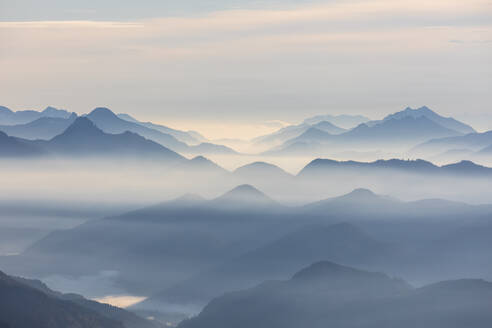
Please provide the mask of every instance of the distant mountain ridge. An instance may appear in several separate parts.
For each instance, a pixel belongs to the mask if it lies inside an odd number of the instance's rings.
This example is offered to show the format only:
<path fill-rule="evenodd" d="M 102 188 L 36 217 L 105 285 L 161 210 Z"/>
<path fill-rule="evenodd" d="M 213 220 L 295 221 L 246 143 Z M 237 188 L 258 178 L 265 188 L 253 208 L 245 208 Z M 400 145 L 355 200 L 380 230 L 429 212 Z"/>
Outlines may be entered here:
<path fill-rule="evenodd" d="M 124 120 L 139 124 L 152 129 L 171 135 L 180 141 L 184 142 L 188 144 L 199 144 L 208 140 L 196 131 L 182 131 L 170 128 L 170 127 L 152 123 L 153 122 L 142 122 L 127 114 L 117 114 L 118 117 Z"/>
<path fill-rule="evenodd" d="M 328 121 L 320 121 L 318 122 L 314 122 L 311 124 L 306 123 L 302 123 L 298 125 L 293 125 L 282 128 L 277 131 L 273 133 L 258 137 L 253 139 L 252 141 L 257 144 L 277 144 L 282 143 L 292 138 L 294 138 L 304 133 L 308 130 L 313 128 L 331 134 L 340 134 L 346 132 L 347 130 L 339 127 Z"/>
<path fill-rule="evenodd" d="M 460 136 L 466 133 L 475 132 L 471 127 L 452 118 L 443 117 L 424 106 L 418 109 L 407 108 L 402 111 L 386 116 L 383 120 L 366 122 L 358 125 L 351 130 L 335 134 L 318 128 L 313 124 L 296 135 L 290 134 L 290 139 L 285 138 L 282 144 L 271 149 L 263 154 L 274 155 L 315 155 L 338 149 L 344 149 L 348 147 L 373 148 L 379 149 L 389 147 L 408 148 L 435 138 L 452 137 Z"/>
<path fill-rule="evenodd" d="M 122 156 L 138 158 L 149 158 L 164 159 L 170 161 L 174 161 L 185 160 L 185 158 L 161 145 L 131 132 L 127 132 L 119 134 L 109 134 L 104 132 L 86 117 L 79 117 L 74 120 L 72 124 L 60 134 L 49 140 L 29 140 L 18 138 L 10 137 L 0 131 L 0 142 L 3 146 L 0 149 L 0 156 L 6 157 L 39 156 L 68 156 L 72 157 L 87 156 L 99 156 L 103 157 L 114 156 Z"/>
<path fill-rule="evenodd" d="M 453 118 L 449 117 L 444 117 L 438 114 L 430 109 L 426 106 L 422 106 L 422 107 L 415 109 L 408 107 L 402 111 L 386 116 L 383 121 L 394 119 L 401 119 L 407 117 L 419 118 L 420 117 L 425 117 L 438 124 L 448 129 L 456 131 L 462 133 L 460 134 L 477 133 L 472 127 Z"/>
<path fill-rule="evenodd" d="M 78 116 L 73 112 L 69 117 L 65 118 L 57 117 L 42 117 L 31 122 L 17 125 L 4 125 L 0 126 L 0 130 L 11 136 L 21 138 L 33 140 L 39 139 L 48 140 L 60 134 L 70 126 Z"/>
<path fill-rule="evenodd" d="M 230 148 L 222 145 L 218 145 L 207 142 L 205 138 L 197 132 L 193 131 L 182 131 L 149 122 L 141 122 L 127 114 L 114 114 L 110 109 L 103 107 L 97 107 L 88 114 L 83 115 L 91 120 L 102 130 L 107 133 L 114 134 L 120 134 L 128 131 L 136 133 L 146 138 L 154 141 L 174 151 L 195 154 L 237 154 L 237 152 Z M 20 111 L 14 112 L 5 107 L 0 107 L 0 130 L 6 133 L 10 136 L 33 140 L 38 139 L 47 140 L 51 139 L 64 131 L 74 121 L 77 116 L 76 114 L 50 107 L 42 111 Z"/>
<path fill-rule="evenodd" d="M 474 163 L 470 161 L 462 161 L 457 163 L 438 166 L 428 161 L 422 160 L 403 160 L 399 159 L 383 160 L 378 160 L 373 162 L 339 161 L 327 159 L 315 159 L 305 166 L 298 174 L 299 177 L 303 177 L 316 176 L 320 174 L 332 172 L 337 172 L 337 170 L 358 170 L 363 173 L 366 170 L 396 170 L 404 172 L 419 174 L 424 173 L 461 174 L 466 175 L 483 174 L 488 175 L 492 174 L 492 168 L 485 167 Z"/>
<path fill-rule="evenodd" d="M 370 120 L 369 118 L 361 115 L 348 115 L 345 114 L 341 115 L 319 115 L 305 119 L 303 122 L 304 123 L 312 125 L 324 121 L 326 121 L 345 129 L 351 129 L 363 123 L 369 122 Z"/>
<path fill-rule="evenodd" d="M 96 124 L 102 130 L 109 133 L 122 133 L 128 131 L 136 133 L 148 139 L 155 141 L 172 150 L 178 152 L 183 152 L 195 154 L 224 153 L 236 153 L 235 151 L 225 146 L 206 143 L 200 143 L 196 145 L 190 146 L 184 142 L 180 141 L 170 134 L 169 133 L 177 134 L 178 130 L 172 130 L 166 127 L 152 124 L 143 124 L 125 120 L 120 118 L 109 109 L 102 107 L 98 107 L 85 116 Z M 168 133 L 160 132 L 163 130 L 169 129 Z"/>
<path fill-rule="evenodd" d="M 33 121 L 43 117 L 60 118 L 68 118 L 72 113 L 62 109 L 58 109 L 50 106 L 46 107 L 43 111 L 28 110 L 14 111 L 4 106 L 0 106 L 0 125 L 10 125 L 25 124 Z"/>

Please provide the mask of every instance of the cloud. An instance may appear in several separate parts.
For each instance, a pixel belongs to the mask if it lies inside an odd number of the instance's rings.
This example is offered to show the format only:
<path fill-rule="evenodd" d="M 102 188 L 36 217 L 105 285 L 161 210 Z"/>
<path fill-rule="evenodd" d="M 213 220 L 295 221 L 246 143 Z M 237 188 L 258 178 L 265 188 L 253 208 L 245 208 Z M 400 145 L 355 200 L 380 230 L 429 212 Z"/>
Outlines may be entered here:
<path fill-rule="evenodd" d="M 490 42 L 492 31 L 492 8 L 490 2 L 482 0 L 462 1 L 453 0 L 417 1 L 372 0 L 368 1 L 335 1 L 329 3 L 282 8 L 247 10 L 225 10 L 204 14 L 123 21 L 68 21 L 0 22 L 1 61 L 3 80 L 0 84 L 0 96 L 4 104 L 14 107 L 44 107 L 50 103 L 84 113 L 99 105 L 109 106 L 119 112 L 128 112 L 147 119 L 182 121 L 190 116 L 198 120 L 225 116 L 229 120 L 259 115 L 256 124 L 273 119 L 300 120 L 305 116 L 336 107 L 340 112 L 352 110 L 376 117 L 411 102 L 425 103 L 447 114 L 461 110 L 465 98 L 474 99 L 477 110 L 488 110 L 485 86 L 491 83 L 485 64 L 492 53 Z M 449 40 L 461 40 L 460 45 Z"/>

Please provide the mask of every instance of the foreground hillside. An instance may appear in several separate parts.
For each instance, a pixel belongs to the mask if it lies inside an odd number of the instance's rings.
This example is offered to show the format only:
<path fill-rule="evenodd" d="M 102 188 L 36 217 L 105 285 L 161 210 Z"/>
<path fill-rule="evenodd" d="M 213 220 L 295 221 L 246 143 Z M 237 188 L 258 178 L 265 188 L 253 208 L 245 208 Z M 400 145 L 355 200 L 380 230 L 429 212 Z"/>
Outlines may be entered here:
<path fill-rule="evenodd" d="M 66 295 L 52 291 L 38 281 L 28 280 L 9 276 L 0 271 L 0 328 L 66 328 L 70 327 L 77 328 L 155 328 L 159 326 L 122 309 L 88 300 L 78 295 Z"/>
<path fill-rule="evenodd" d="M 227 294 L 214 300 L 195 318 L 182 322 L 179 328 L 264 328 L 279 327 L 288 328 L 307 327 L 316 328 L 335 327 L 339 328 L 358 327 L 363 328 L 400 327 L 405 328 L 415 327 L 428 328 L 443 327 L 452 328 L 456 327 L 483 328 L 492 326 L 492 283 L 481 280 L 466 280 L 446 281 L 415 289 L 401 280 L 395 279 L 383 274 L 363 271 L 329 262 L 318 262 L 297 273 L 289 281 L 277 281 L 267 282 L 251 289 Z"/>

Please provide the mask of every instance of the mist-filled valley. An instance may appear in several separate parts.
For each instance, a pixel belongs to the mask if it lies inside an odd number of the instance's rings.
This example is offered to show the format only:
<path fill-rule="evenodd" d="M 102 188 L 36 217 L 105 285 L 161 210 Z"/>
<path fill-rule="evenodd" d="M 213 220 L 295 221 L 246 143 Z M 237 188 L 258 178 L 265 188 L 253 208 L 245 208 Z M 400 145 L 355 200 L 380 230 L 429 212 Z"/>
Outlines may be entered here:
<path fill-rule="evenodd" d="M 8 327 L 26 327 L 37 321 L 48 327 L 68 327 L 66 322 L 75 322 L 81 327 L 297 327 L 301 325 L 347 327 L 489 327 L 491 320 L 492 242 L 492 169 L 487 149 L 492 143 L 488 132 L 478 132 L 465 123 L 440 115 L 426 107 L 404 109 L 377 121 L 360 116 L 321 115 L 250 140 L 222 140 L 225 144 L 210 140 L 197 132 L 177 130 L 98 107 L 85 116 L 49 107 L 43 111 L 14 111 L 4 108 L 0 114 L 0 253 L 1 323 Z M 23 313 L 16 301 L 40 310 Z M 467 153 L 451 150 L 467 146 Z"/>

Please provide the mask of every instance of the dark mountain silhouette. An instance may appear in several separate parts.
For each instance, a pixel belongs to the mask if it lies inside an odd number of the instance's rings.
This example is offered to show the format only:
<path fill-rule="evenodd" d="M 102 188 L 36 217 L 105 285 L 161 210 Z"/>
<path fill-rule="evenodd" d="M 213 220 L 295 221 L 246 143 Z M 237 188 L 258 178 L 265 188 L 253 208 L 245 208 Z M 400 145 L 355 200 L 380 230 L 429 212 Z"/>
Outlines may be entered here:
<path fill-rule="evenodd" d="M 61 110 L 50 106 L 42 111 L 29 110 L 17 111 L 13 111 L 6 107 L 0 105 L 0 125 L 12 125 L 25 124 L 33 121 L 38 119 L 42 117 L 61 118 L 66 118 L 70 117 L 71 113 L 65 110 Z"/>
<path fill-rule="evenodd" d="M 120 134 L 129 131 L 135 133 L 159 143 L 175 151 L 180 151 L 188 147 L 185 143 L 178 140 L 170 134 L 166 134 L 141 125 L 140 124 L 131 122 L 121 119 L 108 108 L 99 107 L 95 109 L 86 116 L 89 119 L 99 128 L 107 133 L 116 134 Z"/>
<path fill-rule="evenodd" d="M 451 327 L 455 328 L 464 327 L 483 328 L 492 324 L 492 314 L 489 309 L 492 304 L 492 283 L 480 280 L 469 280 L 447 281 L 416 289 L 401 280 L 391 278 L 383 274 L 363 271 L 329 262 L 318 262 L 295 274 L 291 280 L 267 282 L 247 290 L 227 294 L 211 301 L 197 317 L 183 322 L 178 327 L 187 328 L 256 327 L 260 328 L 282 327 L 286 328 L 303 327 L 319 328 L 324 327 L 360 327 L 364 328 L 387 327 Z"/>
<path fill-rule="evenodd" d="M 109 318 L 94 311 L 68 300 L 64 300 L 47 294 L 39 290 L 21 282 L 0 272 L 0 320 L 5 327 L 14 328 L 29 328 L 33 327 L 46 328 L 63 328 L 70 327 L 93 328 L 107 327 L 108 328 L 124 328 L 125 326 L 120 322 Z"/>
<path fill-rule="evenodd" d="M 441 169 L 446 171 L 447 172 L 451 172 L 459 174 L 471 174 L 469 175 L 475 174 L 479 175 L 482 174 L 487 175 L 492 174 L 492 168 L 491 168 L 476 164 L 471 161 L 459 161 L 461 162 L 446 165 L 442 166 Z"/>
<path fill-rule="evenodd" d="M 73 112 L 68 118 L 52 117 L 42 117 L 31 122 L 23 124 L 14 125 L 0 126 L 0 130 L 11 136 L 21 138 L 34 140 L 39 139 L 49 140 L 65 131 L 75 120 L 78 116 Z"/>
<path fill-rule="evenodd" d="M 240 167 L 234 170 L 233 174 L 239 177 L 248 181 L 257 180 L 261 180 L 266 178 L 274 180 L 290 179 L 294 177 L 279 167 L 272 164 L 267 163 L 263 162 L 255 162 Z"/>
<path fill-rule="evenodd" d="M 128 131 L 133 132 L 158 143 L 174 151 L 181 152 L 185 152 L 194 154 L 221 153 L 235 153 L 235 151 L 225 146 L 206 143 L 193 146 L 189 146 L 184 142 L 180 141 L 170 134 L 164 133 L 160 131 L 141 124 L 125 120 L 120 118 L 110 110 L 107 108 L 100 107 L 95 109 L 90 113 L 86 117 L 95 123 L 97 127 L 108 133 L 116 134 L 120 134 Z"/>
<path fill-rule="evenodd" d="M 444 117 L 436 113 L 427 107 L 424 106 L 417 109 L 413 109 L 408 107 L 402 111 L 386 116 L 383 120 L 384 121 L 395 119 L 399 120 L 404 118 L 409 117 L 417 118 L 424 117 L 434 122 L 447 129 L 459 132 L 462 134 L 475 133 L 476 131 L 470 126 L 466 124 L 456 120 L 450 117 Z"/>
<path fill-rule="evenodd" d="M 172 136 L 179 140 L 188 144 L 197 144 L 201 142 L 206 141 L 206 139 L 198 133 L 193 131 L 182 131 L 170 128 L 166 126 L 152 123 L 153 122 L 142 122 L 127 114 L 117 114 L 118 117 L 126 121 L 127 121 L 139 124 L 148 128 L 153 129 Z"/>
<path fill-rule="evenodd" d="M 180 160 L 184 160 L 184 158 L 178 154 L 155 142 L 146 139 L 134 133 L 128 131 L 120 134 L 109 134 L 104 132 L 86 117 L 79 117 L 61 134 L 48 141 L 39 142 L 35 143 L 50 153 L 61 155 L 70 156 L 132 156 L 136 158 L 154 158 L 171 160 L 175 161 Z"/>
<path fill-rule="evenodd" d="M 1 131 L 0 132 L 0 157 L 18 158 L 19 157 L 30 157 L 44 155 L 45 151 L 39 147 L 30 143 L 29 140 L 22 139 L 8 136 L 8 135 Z"/>
<path fill-rule="evenodd" d="M 372 162 L 342 161 L 338 161 L 327 159 L 315 159 L 307 165 L 298 173 L 298 177 L 303 178 L 319 178 L 324 175 L 341 173 L 346 172 L 355 172 L 358 174 L 368 174 L 380 172 L 387 172 L 396 171 L 404 173 L 423 174 L 449 174 L 454 175 L 458 174 L 463 176 L 481 174 L 488 175 L 492 172 L 492 168 L 481 166 L 469 161 L 462 161 L 458 163 L 445 165 L 440 167 L 430 162 L 423 160 L 402 160 L 398 159 L 384 160 L 380 160 Z"/>
<path fill-rule="evenodd" d="M 166 304 L 196 304 L 202 306 L 215 297 L 219 296 L 228 291 L 237 290 L 251 287 L 266 280 L 279 279 L 287 279 L 293 271 L 317 261 L 330 260 L 352 265 L 365 266 L 374 266 L 390 256 L 394 256 L 397 252 L 392 249 L 391 245 L 382 243 L 374 240 L 359 229 L 350 224 L 342 223 L 329 226 L 315 225 L 301 228 L 266 245 L 246 253 L 211 270 L 201 273 L 151 297 L 134 307 L 139 308 L 158 308 Z"/>
<path fill-rule="evenodd" d="M 427 173 L 439 171 L 439 167 L 427 161 L 421 160 L 402 160 L 398 159 L 384 160 L 380 160 L 373 162 L 341 161 L 326 159 L 316 159 L 311 162 L 302 169 L 298 174 L 299 177 L 307 177 L 330 172 L 350 169 L 362 172 L 365 170 L 398 170 L 417 173 Z"/>
<path fill-rule="evenodd" d="M 488 131 L 483 133 L 471 133 L 463 136 L 459 136 L 443 138 L 438 138 L 430 140 L 415 147 L 411 150 L 411 153 L 419 155 L 420 154 L 432 155 L 439 154 L 443 152 L 455 149 L 465 149 L 474 151 L 478 151 L 488 146 L 492 145 L 492 131 Z"/>
<path fill-rule="evenodd" d="M 42 282 L 39 280 L 35 280 L 17 277 L 10 277 L 13 279 L 22 284 L 40 291 L 50 297 L 64 301 L 71 302 L 83 308 L 97 313 L 106 318 L 122 323 L 124 328 L 158 328 L 163 326 L 155 322 L 149 321 L 138 316 L 133 313 L 117 307 L 101 303 L 87 299 L 80 295 L 71 293 L 67 294 L 62 293 L 52 290 Z"/>

